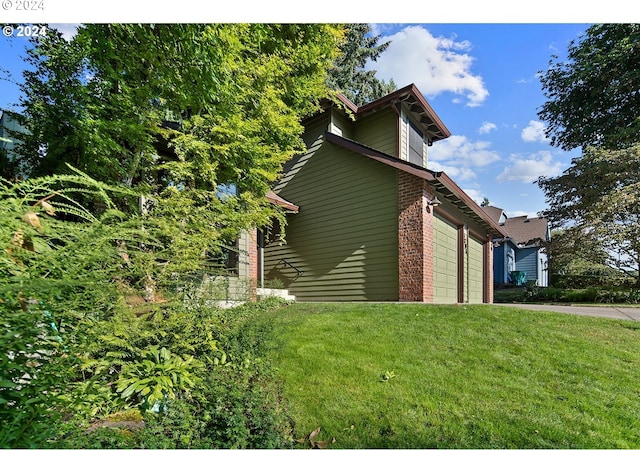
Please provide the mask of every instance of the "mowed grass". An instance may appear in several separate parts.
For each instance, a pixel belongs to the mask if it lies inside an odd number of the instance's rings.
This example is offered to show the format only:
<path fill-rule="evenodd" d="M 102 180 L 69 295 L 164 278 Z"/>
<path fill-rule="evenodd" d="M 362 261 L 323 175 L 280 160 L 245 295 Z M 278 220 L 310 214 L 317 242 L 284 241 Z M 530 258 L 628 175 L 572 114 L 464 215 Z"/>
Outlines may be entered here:
<path fill-rule="evenodd" d="M 334 441 L 331 448 L 640 448 L 640 323 L 486 306 L 444 306 L 405 304 L 306 304 L 298 303 L 266 314 L 271 326 L 269 358 L 273 361 L 282 384 L 283 396 L 293 420 L 295 437 L 301 438 L 320 426 L 316 441 Z"/>

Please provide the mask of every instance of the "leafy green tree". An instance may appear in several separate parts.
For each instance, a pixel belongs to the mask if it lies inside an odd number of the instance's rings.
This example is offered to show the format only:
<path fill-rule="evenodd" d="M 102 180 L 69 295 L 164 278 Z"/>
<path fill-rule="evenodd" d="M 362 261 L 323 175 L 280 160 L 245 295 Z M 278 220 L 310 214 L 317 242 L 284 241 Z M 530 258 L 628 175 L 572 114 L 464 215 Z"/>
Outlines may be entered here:
<path fill-rule="evenodd" d="M 336 56 L 342 33 L 340 26 L 316 24 L 175 24 L 169 25 L 91 24 L 82 26 L 70 42 L 57 33 L 36 39 L 28 58 L 34 68 L 25 73 L 22 102 L 27 130 L 18 149 L 23 169 L 31 176 L 66 172 L 68 163 L 97 180 L 133 187 L 156 201 L 156 220 L 184 222 L 183 233 L 167 237 L 186 251 L 191 247 L 196 252 L 234 239 L 240 230 L 268 224 L 279 213 L 266 202 L 265 195 L 287 160 L 303 149 L 301 118 L 316 110 L 319 100 L 329 95 L 325 76 Z M 236 195 L 225 195 L 230 190 Z"/>
<path fill-rule="evenodd" d="M 572 166 L 561 175 L 554 178 L 539 178 L 538 183 L 550 203 L 546 214 L 555 226 L 571 226 L 579 236 L 578 242 L 597 243 L 589 253 L 593 263 L 603 260 L 610 266 L 619 269 L 636 278 L 639 287 L 638 268 L 640 259 L 640 185 L 640 145 L 611 151 L 596 147 L 587 147 L 581 156 L 573 159 Z"/>
<path fill-rule="evenodd" d="M 158 159 L 178 161 L 199 146 L 200 158 L 206 157 L 208 161 L 193 161 L 189 176 L 214 184 L 244 181 L 253 188 L 270 182 L 280 163 L 302 148 L 299 119 L 316 108 L 318 99 L 327 95 L 324 83 L 326 71 L 335 56 L 339 27 L 325 25 L 228 24 L 214 25 L 163 25 L 95 24 L 82 26 L 73 40 L 67 43 L 58 32 L 38 39 L 28 58 L 35 70 L 25 72 L 22 103 L 30 136 L 26 136 L 21 154 L 32 175 L 58 173 L 67 162 L 100 181 L 124 182 L 131 186 L 157 177 Z M 167 124 L 179 129 L 177 133 L 168 133 Z"/>
<path fill-rule="evenodd" d="M 213 308 L 199 313 L 197 305 L 170 303 L 164 308 L 150 302 L 134 312 L 129 295 L 200 269 L 208 256 L 249 227 L 264 225 L 283 214 L 269 207 L 264 195 L 288 158 L 304 148 L 300 119 L 316 109 L 321 98 L 327 97 L 326 72 L 335 58 L 341 29 L 331 25 L 224 24 L 218 25 L 116 25 L 84 25 L 70 42 L 57 33 L 38 39 L 28 56 L 34 67 L 25 74 L 23 105 L 27 130 L 19 149 L 22 165 L 30 176 L 22 181 L 0 180 L 0 324 L 0 354 L 11 356 L 0 360 L 0 445 L 12 447 L 41 446 L 56 428 L 53 419 L 56 413 L 70 414 L 70 425 L 86 436 L 82 421 L 140 404 L 146 408 L 164 396 L 189 400 L 191 388 L 226 354 L 216 347 Z M 151 199 L 149 208 L 139 207 L 140 196 Z M 189 287 L 183 286 L 172 295 L 184 295 Z M 224 363 L 237 363 L 233 354 Z M 197 398 L 206 407 L 206 397 Z"/>
<path fill-rule="evenodd" d="M 381 97 L 397 89 L 393 80 L 386 82 L 377 78 L 375 70 L 364 70 L 368 60 L 376 61 L 380 54 L 388 48 L 390 42 L 379 43 L 381 35 L 370 36 L 371 30 L 369 24 L 361 24 L 353 23 L 345 25 L 346 31 L 345 38 L 340 47 L 341 52 L 329 72 L 329 86 L 334 89 L 340 91 L 355 104 L 359 106 Z"/>
<path fill-rule="evenodd" d="M 545 250 L 549 258 L 549 270 L 551 282 L 555 287 L 566 286 L 571 286 L 571 279 L 579 279 L 584 281 L 579 285 L 593 284 L 594 276 L 606 272 L 613 271 L 607 264 L 607 255 L 600 243 L 594 240 L 592 234 L 583 232 L 580 228 L 570 227 L 554 229 L 551 234 L 551 240 L 545 244 Z"/>
<path fill-rule="evenodd" d="M 568 50 L 568 61 L 560 61 L 556 55 L 552 58 L 549 69 L 541 74 L 542 88 L 547 100 L 539 111 L 539 118 L 547 124 L 547 132 L 553 145 L 568 150 L 579 147 L 596 146 L 619 148 L 628 146 L 638 141 L 640 133 L 640 73 L 638 69 L 640 62 L 640 24 L 598 24 L 589 27 L 579 41 L 572 41 Z"/>
<path fill-rule="evenodd" d="M 638 171 L 640 163 L 637 144 L 640 139 L 640 26 L 636 24 L 597 24 L 589 27 L 579 41 L 571 41 L 566 63 L 553 58 L 550 67 L 541 77 L 542 87 L 547 100 L 539 111 L 539 117 L 547 123 L 547 132 L 552 144 L 566 150 L 581 148 L 582 156 L 573 159 L 571 167 L 558 177 L 542 177 L 537 181 L 548 199 L 549 207 L 545 212 L 554 227 L 574 227 L 576 233 L 597 244 L 607 256 L 607 263 L 637 277 L 639 246 L 637 203 L 639 199 Z"/>

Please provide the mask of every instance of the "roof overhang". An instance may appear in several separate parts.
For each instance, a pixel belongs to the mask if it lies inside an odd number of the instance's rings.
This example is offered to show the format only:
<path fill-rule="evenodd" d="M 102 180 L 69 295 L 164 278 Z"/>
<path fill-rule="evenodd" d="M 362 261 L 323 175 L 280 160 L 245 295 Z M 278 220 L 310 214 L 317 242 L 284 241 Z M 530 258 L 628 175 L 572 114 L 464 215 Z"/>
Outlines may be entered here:
<path fill-rule="evenodd" d="M 487 232 L 493 237 L 507 238 L 507 236 L 498 224 L 463 190 L 444 172 L 436 172 L 386 154 L 341 136 L 325 131 L 323 136 L 329 142 L 410 174 L 425 180 L 435 188 L 437 195 L 441 196 L 446 199 L 457 208 L 472 217 L 486 228 Z"/>
<path fill-rule="evenodd" d="M 507 237 L 502 228 L 463 190 L 444 172 L 437 172 L 436 181 L 433 183 L 437 193 L 441 195 L 465 213 L 476 217 L 490 226 L 492 236 Z"/>
<path fill-rule="evenodd" d="M 278 195 L 274 191 L 269 190 L 266 195 L 267 200 L 272 204 L 284 208 L 287 212 L 294 213 L 298 213 L 300 207 L 286 200 Z"/>
<path fill-rule="evenodd" d="M 338 93 L 335 98 L 349 111 L 354 114 L 356 119 L 360 118 L 384 108 L 393 107 L 399 112 L 399 105 L 405 105 L 406 109 L 411 116 L 412 122 L 419 125 L 425 133 L 427 140 L 432 143 L 450 137 L 451 133 L 447 128 L 431 106 L 420 92 L 415 84 L 411 84 L 404 87 L 374 101 L 359 107 L 342 94 Z"/>

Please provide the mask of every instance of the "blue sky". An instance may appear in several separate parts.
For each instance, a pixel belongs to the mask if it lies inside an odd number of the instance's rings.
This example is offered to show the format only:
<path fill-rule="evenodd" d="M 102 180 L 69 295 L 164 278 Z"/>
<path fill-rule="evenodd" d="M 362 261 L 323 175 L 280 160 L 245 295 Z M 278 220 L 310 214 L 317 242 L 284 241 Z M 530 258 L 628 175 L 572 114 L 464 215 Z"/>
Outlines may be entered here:
<path fill-rule="evenodd" d="M 555 176 L 567 168 L 575 152 L 565 152 L 551 147 L 544 137 L 544 124 L 539 121 L 536 113 L 545 100 L 537 74 L 545 70 L 552 55 L 564 56 L 570 41 L 578 38 L 588 27 L 589 23 L 518 23 L 458 23 L 409 24 L 403 22 L 395 24 L 370 22 L 375 33 L 382 35 L 381 41 L 391 41 L 389 47 L 370 68 L 375 69 L 380 77 L 386 80 L 393 79 L 399 87 L 415 83 L 451 132 L 453 136 L 430 147 L 429 168 L 443 170 L 479 203 L 486 196 L 492 205 L 502 208 L 511 216 L 526 214 L 533 215 L 545 208 L 545 198 L 533 181 L 542 175 Z M 20 81 L 20 73 L 26 67 L 20 59 L 27 39 L 0 37 L 0 68 L 10 72 L 15 81 Z M 19 92 L 15 84 L 3 79 L 0 83 L 0 108 L 12 109 L 12 104 L 18 101 Z M 74 27 L 57 25 L 67 30 Z"/>
<path fill-rule="evenodd" d="M 546 207 L 543 194 L 534 182 L 540 175 L 554 176 L 566 169 L 577 152 L 567 152 L 551 147 L 544 135 L 544 125 L 536 116 L 545 99 L 537 73 L 547 69 L 552 54 L 564 59 L 570 41 L 579 38 L 589 24 L 374 24 L 375 33 L 381 35 L 381 41 L 391 41 L 388 49 L 368 68 L 376 70 L 379 77 L 386 80 L 393 79 L 399 88 L 414 82 L 452 133 L 451 138 L 435 143 L 430 150 L 428 167 L 434 170 L 443 170 L 479 203 L 486 196 L 492 205 L 502 208 L 510 215 L 534 215 Z"/>

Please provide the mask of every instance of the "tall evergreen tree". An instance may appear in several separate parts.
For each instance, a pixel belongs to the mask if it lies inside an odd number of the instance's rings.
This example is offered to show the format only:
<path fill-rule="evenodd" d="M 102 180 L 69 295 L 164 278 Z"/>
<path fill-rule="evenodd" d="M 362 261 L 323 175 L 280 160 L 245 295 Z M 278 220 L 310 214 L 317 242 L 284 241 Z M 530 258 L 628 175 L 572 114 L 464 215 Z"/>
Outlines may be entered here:
<path fill-rule="evenodd" d="M 333 89 L 338 90 L 358 106 L 365 104 L 397 89 L 392 79 L 386 82 L 377 78 L 375 70 L 365 70 L 366 65 L 369 60 L 376 61 L 380 54 L 388 48 L 390 41 L 379 44 L 380 35 L 370 36 L 371 28 L 368 24 L 345 24 L 346 31 L 345 38 L 340 48 L 340 55 L 329 72 L 329 86 Z"/>

